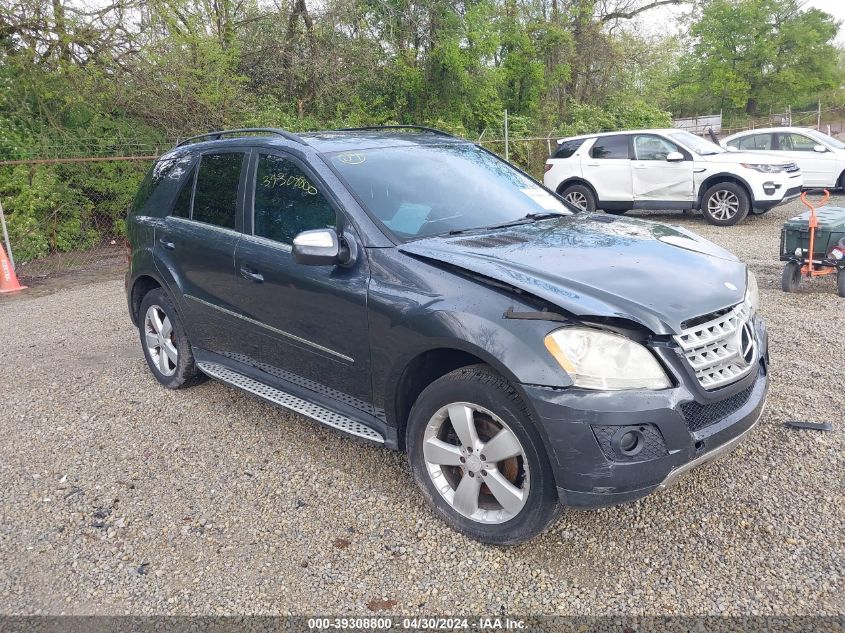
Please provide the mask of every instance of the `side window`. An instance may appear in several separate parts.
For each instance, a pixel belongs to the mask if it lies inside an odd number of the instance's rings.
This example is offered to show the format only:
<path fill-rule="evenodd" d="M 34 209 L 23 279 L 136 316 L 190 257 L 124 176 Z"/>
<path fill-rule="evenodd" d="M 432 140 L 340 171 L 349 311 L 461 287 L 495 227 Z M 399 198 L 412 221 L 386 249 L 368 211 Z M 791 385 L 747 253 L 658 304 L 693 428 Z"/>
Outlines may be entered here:
<path fill-rule="evenodd" d="M 593 145 L 590 151 L 590 157 L 598 159 L 629 159 L 629 148 L 628 137 L 624 135 L 617 135 L 615 136 L 599 137 Z"/>
<path fill-rule="evenodd" d="M 771 134 L 755 134 L 743 137 L 733 142 L 734 146 L 741 150 L 771 150 L 772 146 L 772 138 Z"/>
<path fill-rule="evenodd" d="M 254 216 L 254 235 L 263 237 L 286 244 L 292 244 L 294 237 L 302 231 L 336 226 L 336 216 L 335 211 L 306 175 L 292 162 L 279 156 L 262 154 L 258 158 L 255 189 Z"/>
<path fill-rule="evenodd" d="M 558 159 L 565 159 L 571 157 L 585 141 L 585 139 L 577 139 L 575 140 L 569 140 L 559 144 L 557 149 L 553 155 L 553 158 Z"/>
<path fill-rule="evenodd" d="M 192 170 L 185 179 L 174 204 L 171 215 L 176 217 L 189 218 L 190 216 L 192 195 L 193 191 L 195 170 Z"/>
<path fill-rule="evenodd" d="M 681 152 L 677 145 L 661 137 L 653 135 L 636 135 L 634 138 L 634 151 L 636 160 L 665 161 L 669 153 Z"/>
<path fill-rule="evenodd" d="M 812 152 L 818 143 L 809 137 L 800 134 L 790 133 L 778 133 L 779 149 L 786 151 L 801 151 Z"/>
<path fill-rule="evenodd" d="M 201 158 L 194 196 L 192 219 L 198 221 L 234 230 L 237 205 L 237 193 L 244 153 L 222 153 L 204 154 Z"/>
<path fill-rule="evenodd" d="M 192 157 L 188 154 L 176 155 L 172 154 L 159 159 L 148 172 L 135 197 L 132 204 L 132 210 L 134 214 L 144 213 L 157 216 L 163 214 L 169 206 L 175 194 L 175 189 L 181 179 L 190 167 Z"/>

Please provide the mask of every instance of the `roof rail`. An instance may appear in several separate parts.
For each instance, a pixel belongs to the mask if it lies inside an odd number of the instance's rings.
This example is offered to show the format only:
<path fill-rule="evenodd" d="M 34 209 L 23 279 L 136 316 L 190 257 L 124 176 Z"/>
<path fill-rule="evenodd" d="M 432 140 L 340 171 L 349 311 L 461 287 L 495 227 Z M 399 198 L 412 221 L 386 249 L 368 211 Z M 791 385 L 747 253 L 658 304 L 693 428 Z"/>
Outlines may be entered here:
<path fill-rule="evenodd" d="M 219 140 L 225 135 L 237 134 L 254 133 L 276 134 L 299 144 L 306 145 L 306 143 L 302 138 L 295 134 L 279 128 L 238 128 L 236 129 L 222 130 L 199 135 L 187 138 L 177 143 L 176 148 L 201 139 L 212 140 Z"/>
<path fill-rule="evenodd" d="M 380 126 L 369 126 L 346 128 L 342 128 L 333 131 L 360 131 L 375 130 L 408 129 L 424 131 L 452 138 L 459 138 L 452 134 L 438 129 L 424 126 L 414 125 L 384 125 Z"/>

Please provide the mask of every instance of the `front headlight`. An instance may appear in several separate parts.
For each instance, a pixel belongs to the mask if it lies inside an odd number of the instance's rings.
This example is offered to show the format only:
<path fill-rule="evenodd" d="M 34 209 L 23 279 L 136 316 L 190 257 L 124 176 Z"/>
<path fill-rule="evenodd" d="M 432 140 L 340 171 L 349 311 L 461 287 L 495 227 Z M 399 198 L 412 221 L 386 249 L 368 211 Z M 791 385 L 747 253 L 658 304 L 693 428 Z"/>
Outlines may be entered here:
<path fill-rule="evenodd" d="M 623 336 L 589 328 L 562 328 L 548 334 L 544 341 L 547 348 L 560 365 L 572 378 L 576 386 L 589 389 L 610 390 L 637 389 L 662 389 L 670 387 L 671 383 L 659 363 L 647 348 Z"/>
<path fill-rule="evenodd" d="M 748 269 L 747 274 L 747 286 L 745 296 L 745 302 L 750 305 L 752 312 L 756 313 L 760 307 L 760 297 L 758 283 L 756 277 L 752 271 Z"/>
<path fill-rule="evenodd" d="M 784 171 L 786 165 L 759 164 L 750 164 L 742 163 L 742 166 L 763 173 L 779 173 Z"/>

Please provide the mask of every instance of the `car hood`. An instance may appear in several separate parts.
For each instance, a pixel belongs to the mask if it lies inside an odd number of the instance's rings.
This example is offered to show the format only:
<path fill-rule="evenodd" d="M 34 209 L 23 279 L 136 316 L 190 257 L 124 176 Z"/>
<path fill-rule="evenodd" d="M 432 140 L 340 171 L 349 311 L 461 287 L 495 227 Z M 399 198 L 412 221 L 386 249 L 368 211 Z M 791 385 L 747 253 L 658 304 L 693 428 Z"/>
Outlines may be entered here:
<path fill-rule="evenodd" d="M 401 245 L 400 250 L 410 255 L 442 263 L 504 283 L 541 298 L 576 316 L 613 317 L 634 321 L 659 334 L 678 334 L 684 321 L 735 305 L 743 300 L 746 286 L 746 266 L 729 252 L 679 227 L 601 214 L 575 214 L 508 228 L 427 238 Z"/>
<path fill-rule="evenodd" d="M 782 165 L 793 161 L 792 160 L 773 154 L 751 152 L 728 151 L 721 153 L 696 156 L 696 160 L 708 162 L 728 164 L 739 164 L 743 163 L 758 164 L 765 164 Z"/>

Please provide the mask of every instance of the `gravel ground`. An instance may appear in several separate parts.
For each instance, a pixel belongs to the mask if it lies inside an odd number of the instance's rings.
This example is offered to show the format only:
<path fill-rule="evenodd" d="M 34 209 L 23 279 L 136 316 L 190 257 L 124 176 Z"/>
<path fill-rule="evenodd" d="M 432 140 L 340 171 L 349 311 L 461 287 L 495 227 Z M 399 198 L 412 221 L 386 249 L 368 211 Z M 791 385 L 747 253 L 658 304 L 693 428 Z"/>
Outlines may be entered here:
<path fill-rule="evenodd" d="M 845 300 L 837 298 L 832 278 L 815 281 L 802 295 L 780 292 L 779 227 L 800 208 L 795 202 L 732 228 L 711 227 L 695 216 L 640 214 L 690 227 L 749 261 L 758 275 L 771 336 L 773 386 L 768 409 L 754 435 L 726 459 L 696 470 L 672 489 L 626 506 L 588 512 L 566 511 L 548 533 L 528 544 L 506 549 L 482 546 L 449 530 L 427 509 L 411 480 L 404 456 L 349 440 L 215 381 L 177 393 L 160 388 L 148 371 L 126 312 L 121 280 L 112 278 L 38 288 L 0 303 L 0 614 L 97 614 L 368 613 L 375 609 L 418 615 L 425 614 L 842 614 L 845 610 L 845 528 L 843 391 Z M 788 430 L 781 423 L 795 418 L 834 422 L 833 433 Z"/>

